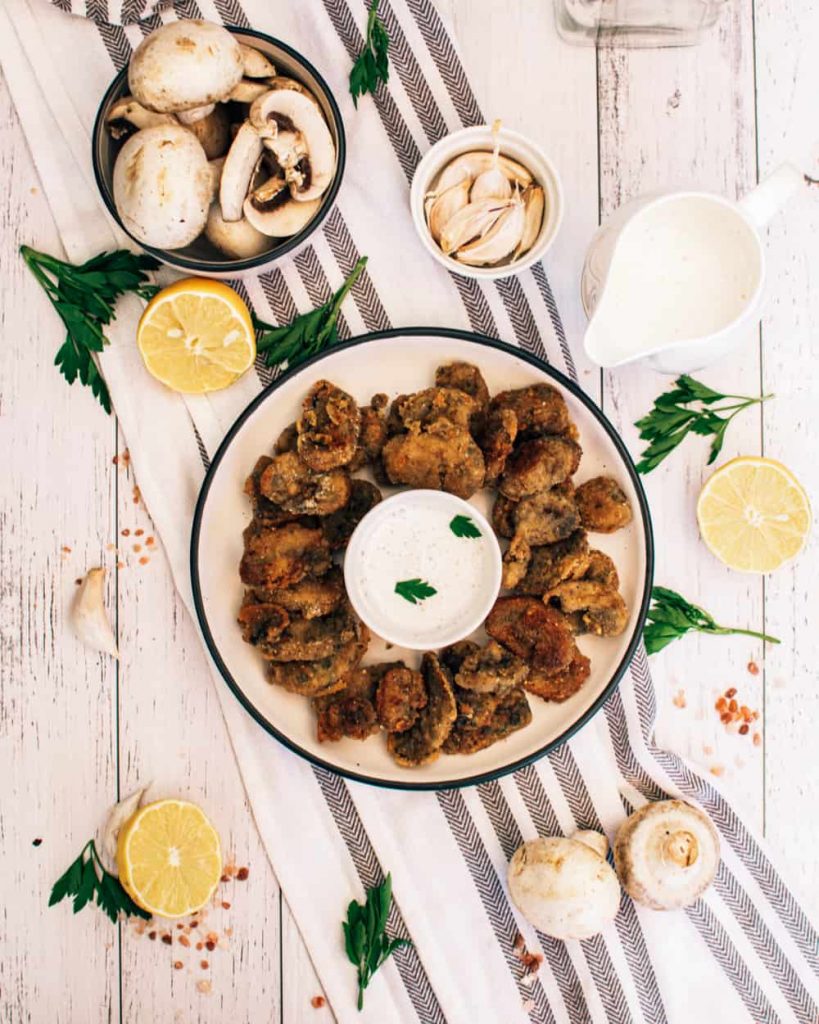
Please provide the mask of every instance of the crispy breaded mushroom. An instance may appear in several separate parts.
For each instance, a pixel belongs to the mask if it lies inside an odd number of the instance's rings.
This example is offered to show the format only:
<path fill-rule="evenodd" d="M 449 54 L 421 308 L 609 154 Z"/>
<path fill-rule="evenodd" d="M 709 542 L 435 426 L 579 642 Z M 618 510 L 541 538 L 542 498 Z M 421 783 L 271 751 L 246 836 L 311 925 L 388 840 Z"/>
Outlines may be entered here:
<path fill-rule="evenodd" d="M 631 507 L 623 490 L 613 478 L 605 476 L 599 476 L 585 482 L 577 488 L 575 496 L 583 527 L 593 532 L 611 533 L 625 527 L 632 521 L 633 515 Z"/>
<path fill-rule="evenodd" d="M 348 464 L 354 457 L 358 440 L 361 419 L 358 407 L 353 397 L 327 380 L 320 380 L 313 385 L 304 400 L 301 415 L 297 422 L 298 438 L 297 445 L 298 453 L 307 466 L 317 472 L 325 472 Z"/>
<path fill-rule="evenodd" d="M 346 470 L 337 468 L 326 472 L 318 472 L 310 468 L 297 452 L 289 451 L 274 456 L 266 466 L 260 476 L 258 487 L 263 496 L 289 513 L 324 516 L 331 514 L 346 505 L 351 493 L 351 483 Z"/>
<path fill-rule="evenodd" d="M 498 484 L 499 490 L 508 498 L 518 501 L 523 498 L 545 491 L 567 480 L 577 469 L 582 453 L 578 444 L 567 437 L 555 436 L 546 436 L 525 441 L 515 446 L 513 452 L 506 460 L 503 472 Z"/>

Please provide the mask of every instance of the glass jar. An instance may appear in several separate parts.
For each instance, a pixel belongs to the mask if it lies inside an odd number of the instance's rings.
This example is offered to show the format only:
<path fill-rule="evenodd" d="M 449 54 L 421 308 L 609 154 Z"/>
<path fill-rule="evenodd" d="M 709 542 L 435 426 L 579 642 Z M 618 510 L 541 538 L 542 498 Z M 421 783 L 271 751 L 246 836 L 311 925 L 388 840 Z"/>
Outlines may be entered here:
<path fill-rule="evenodd" d="M 715 24 L 726 0 L 555 0 L 557 28 L 561 37 L 574 44 L 593 45 L 601 43 L 631 47 L 659 47 L 691 45 L 699 41 L 703 34 Z"/>

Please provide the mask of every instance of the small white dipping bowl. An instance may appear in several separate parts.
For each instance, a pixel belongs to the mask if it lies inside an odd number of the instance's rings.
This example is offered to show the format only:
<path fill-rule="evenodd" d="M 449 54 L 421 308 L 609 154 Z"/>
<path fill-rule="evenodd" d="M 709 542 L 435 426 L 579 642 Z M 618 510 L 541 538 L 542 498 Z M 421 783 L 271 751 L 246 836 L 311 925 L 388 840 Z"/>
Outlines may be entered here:
<path fill-rule="evenodd" d="M 482 514 L 466 501 L 442 491 L 418 489 L 398 493 L 375 506 L 357 526 L 347 546 L 344 562 L 344 577 L 349 600 L 362 621 L 379 637 L 398 646 L 415 650 L 439 649 L 467 637 L 484 622 L 500 591 L 502 564 L 501 551 L 493 529 Z M 419 580 L 435 589 L 436 593 L 414 603 L 395 590 L 399 582 Z M 457 536 L 450 525 L 455 516 L 467 516 L 480 532 L 480 537 Z"/>
<path fill-rule="evenodd" d="M 410 200 L 413 223 L 422 242 L 432 257 L 445 268 L 462 276 L 477 279 L 497 279 L 520 273 L 540 260 L 549 249 L 557 233 L 563 217 L 563 193 L 557 170 L 538 146 L 519 133 L 503 128 L 499 131 L 500 153 L 517 161 L 529 170 L 535 180 L 544 189 L 545 197 L 544 217 L 540 233 L 531 249 L 515 262 L 493 267 L 472 267 L 444 254 L 432 238 L 427 225 L 424 209 L 424 199 L 440 172 L 456 157 L 470 151 L 493 151 L 495 139 L 490 126 L 475 126 L 455 132 L 442 139 L 429 150 L 417 166 L 412 182 Z"/>

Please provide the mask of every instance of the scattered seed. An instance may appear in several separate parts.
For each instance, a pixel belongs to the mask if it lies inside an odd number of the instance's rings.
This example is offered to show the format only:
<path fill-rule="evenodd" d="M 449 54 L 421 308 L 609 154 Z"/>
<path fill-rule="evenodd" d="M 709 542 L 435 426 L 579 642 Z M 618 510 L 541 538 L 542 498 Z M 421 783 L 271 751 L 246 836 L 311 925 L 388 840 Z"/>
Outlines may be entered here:
<path fill-rule="evenodd" d="M 724 712 L 720 717 L 720 721 L 724 724 L 729 724 L 732 720 L 732 715 L 728 712 Z"/>
<path fill-rule="evenodd" d="M 209 968 L 209 961 L 205 959 L 204 959 L 200 961 L 200 965 L 201 969 L 206 970 Z"/>
<path fill-rule="evenodd" d="M 749 726 L 746 722 L 746 724 L 742 724 L 739 728 L 739 735 L 746 735 L 749 731 Z"/>
<path fill-rule="evenodd" d="M 142 545 L 138 543 L 135 543 L 132 548 L 135 553 L 139 553 L 142 549 Z"/>
<path fill-rule="evenodd" d="M 231 908 L 231 903 L 227 901 L 222 901 L 221 904 L 222 908 L 226 910 Z"/>
<path fill-rule="evenodd" d="M 735 697 L 737 693 L 737 690 L 734 686 L 725 691 L 725 698 L 731 698 Z"/>
<path fill-rule="evenodd" d="M 216 943 L 211 940 L 207 940 L 205 944 L 206 948 L 211 952 L 216 948 Z"/>
<path fill-rule="evenodd" d="M 725 771 L 724 766 L 720 765 L 715 765 L 710 767 L 710 773 L 718 777 L 723 775 Z"/>
<path fill-rule="evenodd" d="M 135 530 L 135 536 L 141 536 L 144 534 L 144 530 L 141 528 L 139 528 Z"/>
<path fill-rule="evenodd" d="M 42 838 L 36 838 L 32 841 L 32 845 L 35 847 L 39 847 L 42 843 L 43 842 Z"/>
<path fill-rule="evenodd" d="M 146 545 L 148 546 L 152 546 L 155 542 L 155 538 L 151 535 L 149 535 L 146 539 Z"/>
<path fill-rule="evenodd" d="M 157 937 L 157 933 L 155 930 L 148 933 L 148 935 L 150 940 L 155 941 Z"/>
<path fill-rule="evenodd" d="M 729 703 L 728 708 L 731 713 L 734 713 L 738 711 L 738 704 L 735 699 L 731 699 Z"/>
<path fill-rule="evenodd" d="M 724 697 L 720 697 L 715 703 L 715 708 L 718 712 L 722 712 L 726 710 L 727 706 L 727 701 Z"/>
<path fill-rule="evenodd" d="M 753 734 L 753 746 L 760 746 L 762 742 L 762 737 L 760 733 L 757 732 Z"/>
<path fill-rule="evenodd" d="M 220 878 L 220 882 L 225 883 L 229 881 L 230 880 L 228 875 L 224 873 L 223 873 L 221 877 Z"/>
<path fill-rule="evenodd" d="M 200 941 L 196 942 L 196 947 L 195 947 L 197 951 L 201 951 L 204 947 L 204 943 Z"/>
<path fill-rule="evenodd" d="M 677 691 L 677 692 L 672 699 L 672 703 L 673 703 L 675 707 L 682 709 L 687 706 L 687 702 L 686 697 L 684 691 L 681 689 Z"/>
<path fill-rule="evenodd" d="M 164 933 L 161 937 L 162 942 L 167 945 L 171 945 L 173 941 L 172 935 L 169 933 Z"/>
<path fill-rule="evenodd" d="M 117 455 L 115 455 L 112 460 L 112 461 L 114 465 L 118 465 L 119 459 Z"/>
<path fill-rule="evenodd" d="M 143 556 L 139 558 L 139 564 L 141 565 L 145 565 L 149 563 L 150 559 L 147 556 Z"/>
<path fill-rule="evenodd" d="M 180 970 L 183 966 L 183 962 L 179 960 L 176 960 L 173 965 L 176 970 Z"/>
<path fill-rule="evenodd" d="M 69 546 L 62 546 L 62 552 L 69 554 L 72 552 L 72 548 Z"/>
<path fill-rule="evenodd" d="M 190 941 L 185 935 L 181 935 L 178 940 L 181 945 L 186 948 L 190 947 Z"/>
<path fill-rule="evenodd" d="M 199 980 L 196 986 L 198 991 L 206 994 L 211 992 L 212 987 L 212 983 L 208 980 Z"/>
<path fill-rule="evenodd" d="M 130 532 L 131 532 L 129 528 L 124 528 L 121 532 L 122 537 L 126 537 L 130 536 Z"/>
<path fill-rule="evenodd" d="M 311 1006 L 316 1009 L 324 1007 L 326 1003 L 325 997 L 318 995 L 311 998 Z"/>
<path fill-rule="evenodd" d="M 243 881 L 248 879 L 249 873 L 249 869 L 246 867 L 240 867 L 236 875 L 237 880 Z"/>
<path fill-rule="evenodd" d="M 199 920 L 195 919 L 191 921 L 190 926 L 192 928 L 197 928 L 199 924 Z"/>
<path fill-rule="evenodd" d="M 139 504 L 141 497 L 141 492 L 139 487 L 136 484 L 133 488 L 133 504 Z"/>
<path fill-rule="evenodd" d="M 752 675 L 758 675 L 760 670 L 758 665 L 754 661 L 750 661 L 747 665 L 747 671 Z"/>

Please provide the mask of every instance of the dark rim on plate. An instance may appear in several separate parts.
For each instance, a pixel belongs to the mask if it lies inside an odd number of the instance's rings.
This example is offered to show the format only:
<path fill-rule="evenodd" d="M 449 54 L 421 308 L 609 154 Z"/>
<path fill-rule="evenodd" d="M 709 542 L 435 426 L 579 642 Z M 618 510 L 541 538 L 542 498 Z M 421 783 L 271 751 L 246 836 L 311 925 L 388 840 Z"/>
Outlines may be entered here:
<path fill-rule="evenodd" d="M 337 160 L 335 176 L 323 198 L 324 202 L 312 220 L 297 234 L 283 241 L 280 245 L 257 256 L 239 260 L 208 260 L 182 255 L 182 250 L 165 250 L 147 245 L 134 237 L 122 223 L 114 202 L 112 192 L 102 172 L 99 148 L 105 136 L 105 116 L 113 98 L 119 95 L 128 73 L 127 63 L 117 74 L 105 92 L 96 115 L 92 135 L 92 165 L 98 189 L 108 210 L 118 225 L 141 249 L 172 267 L 208 274 L 226 274 L 239 273 L 273 263 L 302 244 L 322 223 L 334 205 L 343 177 L 346 160 L 346 139 L 342 115 L 333 94 L 324 78 L 304 56 L 284 42 L 254 29 L 229 26 L 223 26 L 234 35 L 259 39 L 283 51 L 316 80 L 330 109 L 337 135 Z"/>
<path fill-rule="evenodd" d="M 567 741 L 595 715 L 618 685 L 639 645 L 651 598 L 654 563 L 654 540 L 648 502 L 634 464 L 621 438 L 599 409 L 576 383 L 535 355 L 496 339 L 455 328 L 397 328 L 365 334 L 335 345 L 285 372 L 253 399 L 231 426 L 211 462 L 198 497 L 193 519 L 190 554 L 191 583 L 197 618 L 209 651 L 221 674 L 236 698 L 259 725 L 285 746 L 312 764 L 354 781 L 389 789 L 431 791 L 465 788 L 498 779 L 538 760 Z M 282 383 L 332 354 L 382 338 L 432 336 L 458 339 L 505 352 L 531 365 L 552 377 L 590 411 L 616 447 L 635 488 L 645 533 L 646 572 L 644 593 L 634 630 L 626 652 L 600 696 L 580 717 L 559 736 L 533 753 L 510 764 L 472 776 L 447 782 L 418 782 L 381 779 L 340 768 L 310 753 L 279 731 L 250 700 L 233 677 L 223 660 L 209 628 L 201 591 L 198 564 L 199 541 L 205 505 L 215 473 L 234 437 L 249 417 Z"/>

